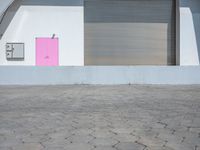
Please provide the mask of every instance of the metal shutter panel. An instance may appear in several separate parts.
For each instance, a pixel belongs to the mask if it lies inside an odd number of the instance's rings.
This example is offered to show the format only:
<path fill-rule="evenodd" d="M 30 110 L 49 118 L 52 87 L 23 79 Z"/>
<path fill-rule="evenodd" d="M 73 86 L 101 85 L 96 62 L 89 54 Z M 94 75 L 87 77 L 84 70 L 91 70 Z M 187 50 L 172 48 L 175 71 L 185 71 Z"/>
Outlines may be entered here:
<path fill-rule="evenodd" d="M 85 14 L 85 65 L 171 65 L 175 64 L 175 2 L 172 0 L 85 0 L 84 6 Z"/>

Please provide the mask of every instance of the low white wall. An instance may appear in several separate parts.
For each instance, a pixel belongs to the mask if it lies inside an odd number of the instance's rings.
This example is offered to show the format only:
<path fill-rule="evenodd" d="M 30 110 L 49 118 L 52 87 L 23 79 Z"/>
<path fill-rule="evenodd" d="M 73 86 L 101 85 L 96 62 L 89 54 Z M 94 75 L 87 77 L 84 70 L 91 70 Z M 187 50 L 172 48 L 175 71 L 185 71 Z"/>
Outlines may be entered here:
<path fill-rule="evenodd" d="M 135 67 L 125 66 L 96 66 L 74 67 L 43 67 L 21 66 L 0 66 L 0 85 L 58 85 L 69 84 L 101 84 L 106 85 L 129 84 L 168 84 L 175 85 L 188 84 L 186 85 L 193 84 L 200 84 L 200 67 L 198 66 L 164 66 L 139 66 Z"/>
<path fill-rule="evenodd" d="M 0 41 L 0 65 L 35 65 L 35 38 L 40 37 L 51 37 L 54 33 L 59 39 L 59 64 L 62 66 L 84 66 L 84 62 L 83 29 L 84 25 L 83 14 L 83 6 L 77 6 L 69 5 L 65 4 L 63 0 L 58 0 L 55 2 L 59 3 L 59 1 L 63 4 L 55 6 L 50 4 L 48 5 L 48 0 L 43 0 L 41 5 L 35 3 L 36 0 L 18 0 L 18 2 L 14 2 L 14 4 L 8 11 L 4 22 L 8 24 L 1 40 Z M 21 42 L 25 43 L 25 61 L 7 61 L 5 53 L 5 46 L 6 42 Z M 11 22 L 9 22 L 9 18 L 11 18 Z M 43 3 L 46 1 L 47 3 Z"/>
<path fill-rule="evenodd" d="M 180 65 L 199 65 L 200 63 L 200 28 L 199 30 L 200 24 L 200 1 L 198 0 L 180 0 L 180 57 Z"/>

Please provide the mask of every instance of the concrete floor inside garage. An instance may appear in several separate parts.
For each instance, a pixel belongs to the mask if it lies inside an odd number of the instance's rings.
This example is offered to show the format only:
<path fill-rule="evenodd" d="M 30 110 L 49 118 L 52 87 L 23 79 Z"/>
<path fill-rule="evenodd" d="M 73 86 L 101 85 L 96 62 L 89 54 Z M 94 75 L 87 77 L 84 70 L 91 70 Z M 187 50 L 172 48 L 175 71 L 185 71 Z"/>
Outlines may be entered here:
<path fill-rule="evenodd" d="M 116 86 L 72 86 L 0 86 L 0 150 L 200 150 L 200 86 L 162 86 L 138 85 L 130 86 L 126 85 Z"/>

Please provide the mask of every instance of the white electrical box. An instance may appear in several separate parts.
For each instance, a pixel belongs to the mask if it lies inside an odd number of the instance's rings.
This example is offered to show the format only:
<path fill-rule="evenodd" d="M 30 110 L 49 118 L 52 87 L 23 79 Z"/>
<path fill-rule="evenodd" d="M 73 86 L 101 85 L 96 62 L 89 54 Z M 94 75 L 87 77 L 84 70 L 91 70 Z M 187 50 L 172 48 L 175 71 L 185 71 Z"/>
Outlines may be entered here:
<path fill-rule="evenodd" d="M 6 56 L 7 60 L 24 60 L 24 43 L 7 43 L 6 46 Z"/>

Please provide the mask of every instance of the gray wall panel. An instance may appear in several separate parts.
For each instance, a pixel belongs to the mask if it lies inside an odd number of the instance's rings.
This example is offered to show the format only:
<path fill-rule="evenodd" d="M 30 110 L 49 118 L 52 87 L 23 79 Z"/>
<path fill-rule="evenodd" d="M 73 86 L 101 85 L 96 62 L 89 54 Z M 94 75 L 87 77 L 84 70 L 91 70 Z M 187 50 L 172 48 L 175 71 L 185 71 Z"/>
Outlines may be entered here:
<path fill-rule="evenodd" d="M 174 1 L 170 0 L 85 0 L 84 7 L 85 5 L 85 65 L 170 65 L 175 64 L 175 5 Z"/>

